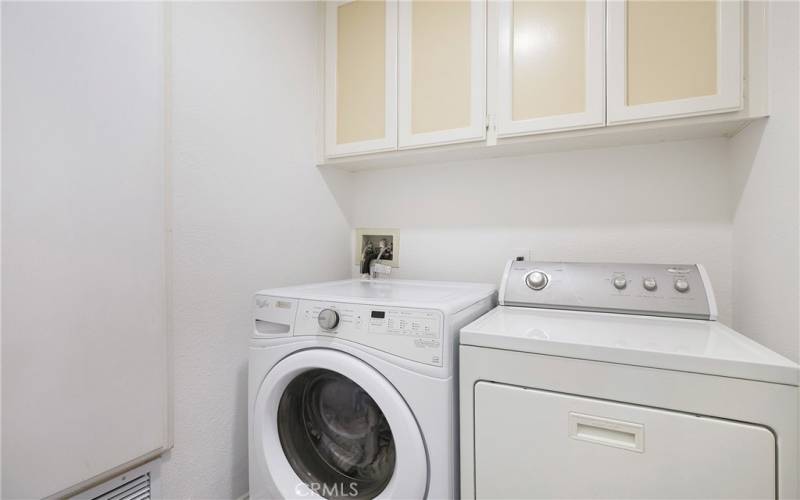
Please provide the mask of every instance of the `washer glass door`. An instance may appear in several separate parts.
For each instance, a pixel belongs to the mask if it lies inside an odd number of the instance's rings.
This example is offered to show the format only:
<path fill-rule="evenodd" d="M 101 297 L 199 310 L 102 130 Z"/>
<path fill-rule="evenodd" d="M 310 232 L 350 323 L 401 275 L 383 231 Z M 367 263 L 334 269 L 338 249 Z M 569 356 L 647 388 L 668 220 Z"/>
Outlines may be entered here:
<path fill-rule="evenodd" d="M 328 348 L 316 348 L 298 351 L 282 359 L 269 370 L 259 387 L 252 410 L 252 439 L 257 448 L 254 457 L 256 470 L 263 474 L 267 498 L 388 499 L 420 499 L 425 497 L 428 480 L 428 460 L 421 432 L 413 413 L 401 395 L 380 370 L 386 362 L 377 358 L 370 360 L 373 364 L 345 352 Z"/>
<path fill-rule="evenodd" d="M 301 480 L 307 484 L 325 485 L 327 491 L 318 491 L 323 497 L 374 498 L 386 487 L 394 472 L 396 451 L 394 437 L 388 421 L 376 403 L 363 388 L 348 378 L 334 371 L 318 368 L 304 372 L 288 384 L 281 397 L 278 409 L 278 432 L 283 450 L 290 464 Z"/>

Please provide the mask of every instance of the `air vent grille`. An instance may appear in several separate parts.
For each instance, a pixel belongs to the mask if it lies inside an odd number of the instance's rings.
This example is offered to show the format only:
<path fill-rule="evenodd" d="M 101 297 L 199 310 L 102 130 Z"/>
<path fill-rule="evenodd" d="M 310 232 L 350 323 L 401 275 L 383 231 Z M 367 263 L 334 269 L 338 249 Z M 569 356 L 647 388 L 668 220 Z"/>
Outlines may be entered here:
<path fill-rule="evenodd" d="M 151 500 L 151 488 L 150 473 L 145 473 L 125 483 L 102 494 L 92 498 L 92 500 Z"/>

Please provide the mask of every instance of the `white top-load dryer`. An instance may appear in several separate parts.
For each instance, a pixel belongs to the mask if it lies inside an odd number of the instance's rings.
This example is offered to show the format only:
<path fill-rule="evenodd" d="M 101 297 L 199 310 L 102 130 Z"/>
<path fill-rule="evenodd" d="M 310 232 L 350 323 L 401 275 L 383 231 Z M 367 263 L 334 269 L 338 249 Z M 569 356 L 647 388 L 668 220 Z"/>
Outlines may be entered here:
<path fill-rule="evenodd" d="M 456 383 L 457 335 L 460 328 L 491 309 L 496 304 L 496 287 L 482 284 L 389 280 L 349 280 L 261 291 L 254 296 L 254 329 L 250 346 L 249 385 L 250 497 L 256 499 L 307 498 L 453 499 L 458 496 L 457 415 Z"/>
<path fill-rule="evenodd" d="M 612 498 L 793 499 L 798 497 L 798 365 L 717 322 L 711 285 L 701 266 L 691 265 L 597 264 L 511 261 L 506 268 L 500 292 L 500 306 L 463 329 L 460 337 L 461 476 L 462 498 Z"/>

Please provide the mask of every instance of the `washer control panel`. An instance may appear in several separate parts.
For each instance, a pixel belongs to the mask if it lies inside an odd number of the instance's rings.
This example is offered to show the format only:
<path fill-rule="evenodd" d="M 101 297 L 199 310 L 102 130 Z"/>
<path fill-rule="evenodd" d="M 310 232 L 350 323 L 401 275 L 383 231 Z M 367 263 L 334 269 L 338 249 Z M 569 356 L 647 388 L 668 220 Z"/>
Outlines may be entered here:
<path fill-rule="evenodd" d="M 716 308 L 711 286 L 702 267 L 698 265 L 631 264 L 511 261 L 506 267 L 500 298 L 501 305 L 648 315 L 698 319 L 716 319 Z"/>
<path fill-rule="evenodd" d="M 351 341 L 415 361 L 436 366 L 442 366 L 443 356 L 443 316 L 441 312 L 432 310 L 374 306 L 329 302 L 299 300 L 293 327 L 293 335 L 319 335 L 335 337 Z"/>

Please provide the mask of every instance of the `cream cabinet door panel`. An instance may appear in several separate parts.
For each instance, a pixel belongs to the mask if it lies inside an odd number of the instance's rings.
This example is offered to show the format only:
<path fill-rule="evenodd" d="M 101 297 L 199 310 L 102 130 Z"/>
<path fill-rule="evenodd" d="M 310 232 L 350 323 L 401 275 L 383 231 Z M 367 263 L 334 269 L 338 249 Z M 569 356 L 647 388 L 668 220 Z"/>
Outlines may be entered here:
<path fill-rule="evenodd" d="M 491 1 L 489 9 L 490 40 L 493 45 L 489 49 L 489 81 L 498 137 L 522 135 L 540 132 L 602 126 L 605 120 L 605 2 L 589 0 L 531 1 Z"/>
<path fill-rule="evenodd" d="M 399 148 L 479 140 L 485 138 L 485 117 L 486 113 L 485 72 L 486 2 L 482 0 L 470 1 L 440 1 L 412 0 L 399 3 L 399 50 L 398 54 L 399 92 L 398 112 L 399 118 Z"/>
<path fill-rule="evenodd" d="M 326 7 L 325 101 L 326 155 L 330 157 L 397 149 L 396 106 L 397 3 L 393 1 L 356 0 L 344 2 L 327 2 Z"/>
<path fill-rule="evenodd" d="M 608 120 L 610 124 L 661 119 L 740 110 L 742 105 L 742 3 L 738 0 L 608 0 Z"/>

